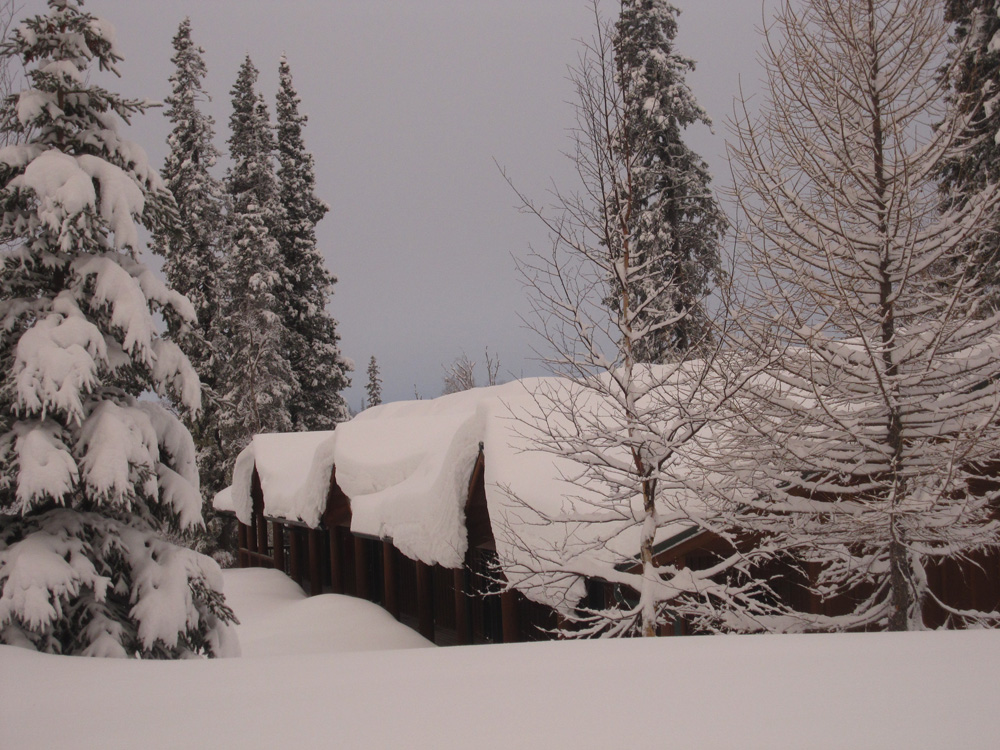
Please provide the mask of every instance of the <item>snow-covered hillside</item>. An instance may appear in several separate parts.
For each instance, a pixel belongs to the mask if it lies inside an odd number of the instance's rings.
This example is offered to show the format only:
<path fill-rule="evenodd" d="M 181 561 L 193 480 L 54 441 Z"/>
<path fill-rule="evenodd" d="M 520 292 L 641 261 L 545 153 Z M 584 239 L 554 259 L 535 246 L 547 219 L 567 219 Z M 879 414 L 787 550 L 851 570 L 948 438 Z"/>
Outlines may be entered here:
<path fill-rule="evenodd" d="M 144 662 L 51 656 L 0 646 L 0 744 L 6 750 L 33 748 L 307 748 L 321 746 L 376 748 L 615 748 L 619 747 L 776 748 L 995 748 L 994 710 L 1000 694 L 995 675 L 1000 667 L 1000 634 L 994 631 L 802 636 L 729 636 L 542 643 L 444 648 L 407 648 L 421 643 L 374 605 L 330 596 L 305 599 L 271 570 L 226 571 L 226 590 L 240 619 L 244 658 L 171 662 Z"/>

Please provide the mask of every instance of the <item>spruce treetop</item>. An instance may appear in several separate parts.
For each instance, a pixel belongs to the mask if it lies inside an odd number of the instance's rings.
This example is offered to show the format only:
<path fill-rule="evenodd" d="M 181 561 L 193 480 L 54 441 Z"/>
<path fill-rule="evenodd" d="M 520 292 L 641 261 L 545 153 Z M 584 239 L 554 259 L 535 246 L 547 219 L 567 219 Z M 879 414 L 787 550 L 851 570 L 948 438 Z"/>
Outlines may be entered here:
<path fill-rule="evenodd" d="M 329 429 L 348 417 L 347 405 L 338 393 L 349 385 L 347 374 L 352 368 L 340 353 L 335 321 L 326 310 L 336 278 L 329 272 L 317 244 L 316 225 L 330 209 L 316 196 L 314 159 L 305 147 L 303 132 L 307 117 L 299 111 L 300 99 L 295 89 L 288 60 L 283 55 L 279 65 L 279 89 L 277 97 L 277 154 L 279 166 L 277 174 L 281 208 L 277 237 L 282 258 L 283 290 L 278 312 L 288 332 L 289 359 L 298 377 L 300 387 L 292 400 L 292 416 L 296 429 Z"/>
<path fill-rule="evenodd" d="M 166 117 L 173 126 L 167 140 L 170 149 L 162 171 L 163 179 L 176 200 L 179 217 L 177 231 L 157 234 L 155 251 L 165 256 L 164 272 L 171 285 L 192 300 L 203 336 L 209 336 L 219 309 L 219 284 L 220 260 L 218 256 L 223 229 L 224 194 L 221 184 L 208 171 L 216 164 L 219 154 L 214 144 L 214 120 L 199 110 L 199 102 L 209 100 L 201 82 L 207 73 L 202 49 L 192 43 L 190 19 L 184 19 L 173 40 L 175 72 L 169 77 L 173 88 L 167 99 Z M 202 365 L 210 359 L 207 340 L 197 343 L 192 353 L 204 379 L 208 374 Z"/>
<path fill-rule="evenodd" d="M 248 55 L 239 69 L 237 79 L 231 91 L 233 111 L 230 117 L 230 137 L 228 141 L 233 164 L 228 173 L 227 182 L 228 192 L 235 197 L 244 196 L 255 203 L 259 211 L 275 200 L 277 190 L 272 163 L 272 155 L 275 149 L 274 135 L 265 101 L 256 88 L 259 72 Z"/>
<path fill-rule="evenodd" d="M 303 137 L 303 127 L 309 118 L 299 110 L 301 99 L 294 88 L 290 66 L 286 56 L 282 55 L 279 65 L 279 90 L 277 96 L 277 138 L 279 166 L 278 175 L 289 222 L 301 221 L 313 226 L 323 219 L 330 208 L 315 196 L 315 172 L 313 156 L 306 150 Z"/>
<path fill-rule="evenodd" d="M 707 163 L 684 144 L 681 130 L 696 123 L 710 125 L 710 118 L 696 100 L 684 77 L 694 69 L 694 62 L 675 51 L 678 9 L 665 0 L 624 0 L 613 34 L 614 79 L 620 90 L 618 158 L 628 173 L 629 195 L 614 196 L 609 210 L 622 218 L 631 265 L 649 270 L 630 291 L 635 296 L 636 329 L 647 332 L 635 341 L 634 354 L 639 361 L 660 362 L 675 359 L 707 342 L 709 328 L 703 302 L 719 269 L 719 241 L 727 223 L 711 192 Z"/>
<path fill-rule="evenodd" d="M 381 392 L 382 386 L 382 382 L 379 369 L 376 358 L 372 355 L 367 369 L 368 381 L 366 385 L 367 401 L 368 408 L 382 404 L 382 396 Z"/>

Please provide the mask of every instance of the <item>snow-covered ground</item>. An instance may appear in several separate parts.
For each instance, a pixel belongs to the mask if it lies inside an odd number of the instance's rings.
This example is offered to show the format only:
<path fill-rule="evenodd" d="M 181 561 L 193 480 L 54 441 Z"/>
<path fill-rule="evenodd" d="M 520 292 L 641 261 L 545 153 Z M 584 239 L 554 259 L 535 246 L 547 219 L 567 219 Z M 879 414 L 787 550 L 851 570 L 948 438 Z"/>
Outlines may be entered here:
<path fill-rule="evenodd" d="M 629 747 L 766 748 L 995 748 L 999 741 L 994 716 L 1000 693 L 1000 632 L 990 631 L 818 636 L 740 636 L 525 644 L 435 649 L 394 621 L 372 604 L 330 596 L 307 599 L 277 573 L 259 571 L 227 571 L 226 590 L 240 619 L 245 658 L 163 663 L 56 657 L 0 646 L 0 747 L 9 750 L 24 748 L 432 748 L 606 748 Z"/>

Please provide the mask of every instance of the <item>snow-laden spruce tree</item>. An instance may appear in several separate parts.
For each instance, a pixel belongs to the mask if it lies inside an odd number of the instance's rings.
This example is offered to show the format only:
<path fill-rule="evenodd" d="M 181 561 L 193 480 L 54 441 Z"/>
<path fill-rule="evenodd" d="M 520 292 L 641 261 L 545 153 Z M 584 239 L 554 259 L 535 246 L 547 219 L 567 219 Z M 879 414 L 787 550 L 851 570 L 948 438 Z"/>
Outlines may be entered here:
<path fill-rule="evenodd" d="M 231 462 L 256 433 L 291 431 L 290 400 L 297 389 L 297 381 L 287 356 L 289 335 L 281 315 L 279 297 L 289 291 L 282 287 L 286 275 L 277 238 L 282 217 L 274 166 L 274 136 L 264 100 L 255 89 L 258 72 L 247 55 L 231 92 L 233 109 L 230 121 L 230 156 L 233 163 L 227 173 L 226 186 L 230 202 L 228 236 L 229 248 L 224 260 L 223 277 L 229 293 L 220 325 L 224 406 L 221 421 L 224 446 Z"/>
<path fill-rule="evenodd" d="M 956 561 L 998 545 L 991 495 L 973 488 L 976 479 L 998 455 L 996 411 L 1000 402 L 1000 338 L 978 282 L 973 247 L 996 241 L 997 187 L 990 179 L 942 214 L 936 176 L 962 139 L 974 107 L 947 108 L 942 68 L 948 31 L 940 4 L 917 0 L 785 0 L 765 35 L 767 86 L 757 114 L 743 110 L 731 148 L 743 241 L 756 282 L 756 303 L 742 312 L 747 323 L 744 345 L 780 359 L 780 367 L 752 385 L 742 423 L 744 479 L 761 492 L 757 500 L 732 508 L 735 525 L 756 538 L 767 538 L 805 564 L 815 595 L 830 602 L 827 616 L 803 617 L 795 627 L 826 629 L 881 627 L 897 630 L 923 627 L 925 606 L 935 603 L 956 620 L 975 619 L 979 614 L 955 610 L 928 588 L 928 570 L 945 560 Z"/>
<path fill-rule="evenodd" d="M 4 252 L 0 289 L 0 641 L 53 653 L 168 658 L 197 654 L 222 655 L 235 643 L 226 623 L 233 619 L 221 595 L 221 573 L 212 559 L 164 541 L 156 531 L 201 525 L 199 485 L 192 438 L 178 419 L 155 402 L 137 398 L 143 392 L 168 394 L 185 409 L 197 411 L 200 399 L 199 378 L 178 346 L 157 334 L 154 312 L 180 327 L 196 324 L 191 302 L 159 281 L 137 258 L 141 248 L 136 224 L 154 229 L 173 216 L 173 201 L 140 147 L 120 137 L 119 124 L 146 108 L 143 102 L 125 99 L 95 84 L 96 71 L 117 72 L 113 26 L 84 12 L 78 0 L 49 0 L 48 14 L 32 17 L 17 28 L 1 50 L 27 64 L 30 87 L 4 101 L 2 127 L 23 137 L 23 143 L 0 149 L 0 242 L 14 249 Z"/>
<path fill-rule="evenodd" d="M 627 206 L 608 208 L 630 224 L 633 268 L 646 270 L 644 277 L 633 284 L 633 303 L 639 322 L 656 321 L 663 325 L 636 342 L 634 356 L 641 362 L 667 362 L 707 339 L 708 325 L 704 300 L 719 269 L 719 247 L 727 222 L 712 192 L 707 164 L 683 142 L 682 131 L 693 124 L 710 125 L 709 117 L 696 100 L 684 78 L 696 63 L 675 51 L 678 9 L 666 0 L 623 0 L 612 38 L 615 78 L 624 111 L 613 149 L 622 151 L 619 159 L 633 163 Z M 624 196 L 611 194 L 612 202 Z"/>
<path fill-rule="evenodd" d="M 225 191 L 220 181 L 210 174 L 220 154 L 214 144 L 214 120 L 199 109 L 201 103 L 209 100 L 202 83 L 207 71 L 203 57 L 204 51 L 192 42 L 190 19 L 184 19 L 173 40 L 175 72 L 170 76 L 171 93 L 166 99 L 166 116 L 173 126 L 168 139 L 169 151 L 161 174 L 176 203 L 179 220 L 176 225 L 156 234 L 152 250 L 164 257 L 163 271 L 171 287 L 186 296 L 194 307 L 197 319 L 196 332 L 185 343 L 189 358 L 200 378 L 203 389 L 202 410 L 190 423 L 198 450 L 198 462 L 203 493 L 208 500 L 228 484 L 219 428 L 218 375 L 221 365 L 215 349 L 219 317 L 223 306 L 222 255 L 225 238 Z"/>
<path fill-rule="evenodd" d="M 367 369 L 368 381 L 366 385 L 367 403 L 368 407 L 379 406 L 382 402 L 382 382 L 379 369 L 376 358 L 372 355 Z"/>
<path fill-rule="evenodd" d="M 341 355 L 336 325 L 327 308 L 336 279 L 327 269 L 317 246 L 316 225 L 330 209 L 315 194 L 314 158 L 305 148 L 302 130 L 308 118 L 299 111 L 300 99 L 294 87 L 290 67 L 283 55 L 279 65 L 279 86 L 276 108 L 279 195 L 283 213 L 277 236 L 286 275 L 278 302 L 284 326 L 288 332 L 287 357 L 296 376 L 298 386 L 289 403 L 290 416 L 295 430 L 327 430 L 349 417 L 347 406 L 340 392 L 350 385 L 351 364 Z"/>
<path fill-rule="evenodd" d="M 616 56 L 622 30 L 602 16 L 594 4 L 596 31 L 571 74 L 577 93 L 573 161 L 582 187 L 579 193 L 557 193 L 554 217 L 518 193 L 527 209 L 543 221 L 551 233 L 551 253 L 534 252 L 519 265 L 532 299 L 534 328 L 547 341 L 546 364 L 561 378 L 543 380 L 532 392 L 535 408 L 519 414 L 522 435 L 535 447 L 572 461 L 578 472 L 571 480 L 581 489 L 554 515 L 536 511 L 512 496 L 505 511 L 517 518 L 505 526 L 515 532 L 506 542 L 517 553 L 503 564 L 509 582 L 532 597 L 531 586 L 553 586 L 553 572 L 563 583 L 573 580 L 562 615 L 578 622 L 577 635 L 640 633 L 653 636 L 660 626 L 681 615 L 709 629 L 716 613 L 738 606 L 755 615 L 768 613 L 768 605 L 753 592 L 766 584 L 731 572 L 754 563 L 734 549 L 703 569 L 657 565 L 654 548 L 669 526 L 675 530 L 718 530 L 698 497 L 705 478 L 698 473 L 695 447 L 711 437 L 719 411 L 755 369 L 741 366 L 719 348 L 725 336 L 710 337 L 703 311 L 704 285 L 689 288 L 678 307 L 679 273 L 664 273 L 676 260 L 674 242 L 651 241 L 654 211 L 637 210 L 651 205 L 648 179 L 653 171 L 646 151 L 632 147 L 633 119 L 638 116 Z M 624 549 L 599 574 L 637 594 L 617 607 L 580 613 L 574 604 L 585 577 L 597 574 L 590 561 Z M 671 355 L 669 364 L 643 363 L 673 329 L 697 337 Z M 520 539 L 515 529 L 539 525 L 561 528 L 551 549 L 540 549 L 535 533 Z M 646 21 L 673 24 L 675 14 L 658 4 Z M 673 26 L 652 35 L 672 39 Z M 535 598 L 552 601 L 550 592 Z"/>
<path fill-rule="evenodd" d="M 1000 4 L 995 0 L 945 0 L 946 19 L 954 24 L 953 53 L 957 58 L 949 69 L 951 86 L 950 99 L 970 119 L 962 138 L 962 147 L 943 162 L 941 174 L 946 203 L 959 204 L 988 185 L 1000 181 L 1000 76 Z M 994 241 L 981 243 L 976 260 L 979 265 L 977 283 L 988 289 L 993 308 L 1000 308 L 1000 223 L 989 227 Z"/>

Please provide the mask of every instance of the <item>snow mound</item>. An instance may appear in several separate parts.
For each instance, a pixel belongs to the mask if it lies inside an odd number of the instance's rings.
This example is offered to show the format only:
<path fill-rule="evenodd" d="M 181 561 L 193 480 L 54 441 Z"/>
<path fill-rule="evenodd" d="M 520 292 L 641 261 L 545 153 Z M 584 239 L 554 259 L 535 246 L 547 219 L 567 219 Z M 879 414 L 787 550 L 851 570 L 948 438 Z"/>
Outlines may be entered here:
<path fill-rule="evenodd" d="M 336 653 L 432 647 L 432 643 L 408 627 L 398 622 L 380 606 L 361 599 L 331 594 L 307 597 L 299 586 L 281 572 L 264 569 L 246 569 L 224 571 L 226 599 L 240 621 L 237 631 L 243 657 Z"/>

